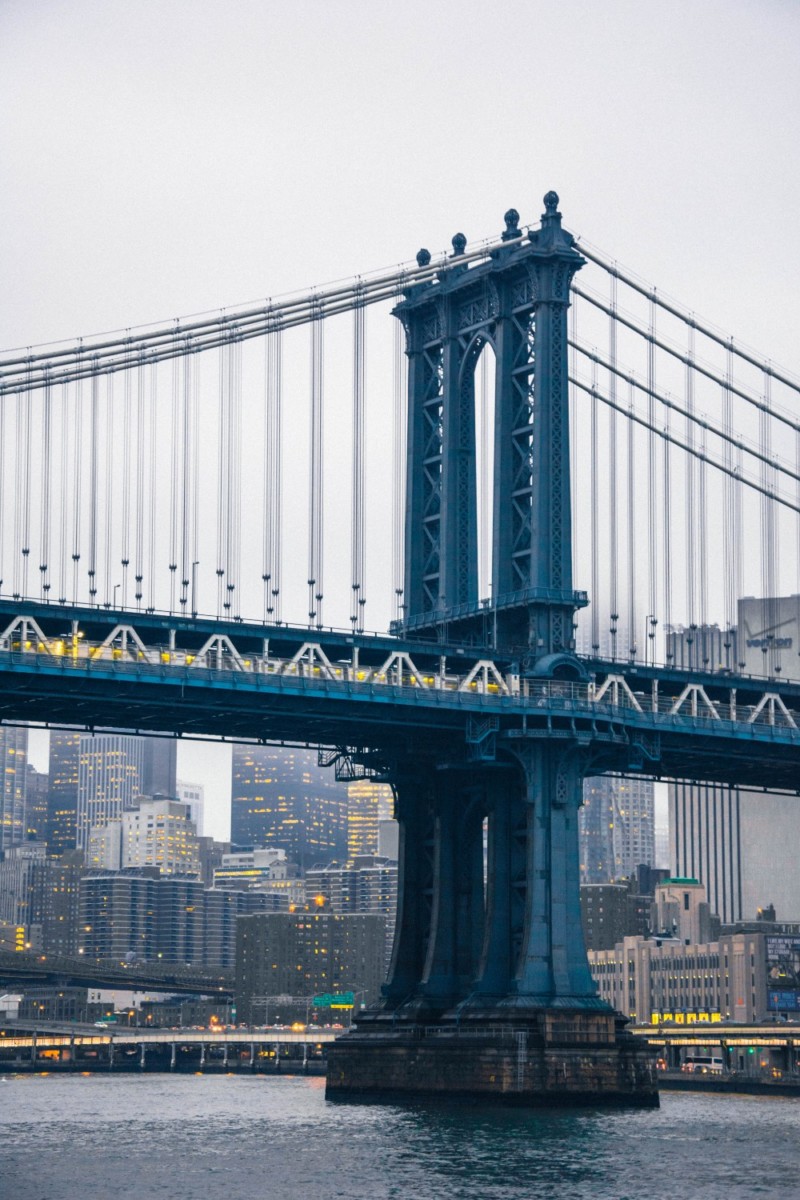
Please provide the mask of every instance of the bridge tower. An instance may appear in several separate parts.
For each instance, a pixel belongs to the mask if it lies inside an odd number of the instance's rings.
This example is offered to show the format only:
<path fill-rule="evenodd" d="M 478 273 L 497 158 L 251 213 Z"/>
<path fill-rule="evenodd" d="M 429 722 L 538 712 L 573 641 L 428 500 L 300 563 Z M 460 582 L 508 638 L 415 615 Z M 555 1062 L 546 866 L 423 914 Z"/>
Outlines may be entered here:
<path fill-rule="evenodd" d="M 332 1047 L 327 1078 L 330 1096 L 441 1092 L 503 1096 L 521 1102 L 657 1103 L 652 1061 L 596 992 L 585 949 L 580 916 L 578 818 L 584 775 L 602 768 L 604 746 L 568 727 L 504 730 L 499 715 L 469 721 L 463 751 L 423 755 L 413 745 L 397 751 L 393 778 L 400 831 L 399 905 L 393 956 L 383 1006 L 360 1014 L 355 1030 Z M 517 662 L 522 679 L 576 682 L 586 678 L 574 651 L 574 615 L 588 597 L 572 588 L 567 317 L 571 279 L 584 262 L 562 225 L 556 192 L 547 192 L 541 227 L 523 239 L 516 210 L 506 212 L 503 244 L 480 266 L 459 265 L 467 239 L 454 236 L 452 265 L 433 282 L 410 287 L 395 311 L 406 332 L 409 386 L 405 614 L 395 632 L 428 641 L 486 642 L 505 659 Z M 487 343 L 496 359 L 493 465 L 492 597 L 487 602 L 478 595 L 475 366 Z M 421 250 L 417 262 L 427 266 L 431 255 Z"/>

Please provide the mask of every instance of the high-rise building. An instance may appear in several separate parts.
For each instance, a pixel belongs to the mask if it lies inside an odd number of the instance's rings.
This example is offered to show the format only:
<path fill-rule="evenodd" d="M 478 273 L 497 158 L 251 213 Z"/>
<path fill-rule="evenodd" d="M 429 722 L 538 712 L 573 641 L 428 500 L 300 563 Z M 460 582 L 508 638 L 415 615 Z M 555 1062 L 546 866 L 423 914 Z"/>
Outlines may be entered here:
<path fill-rule="evenodd" d="M 579 814 L 579 829 L 581 860 L 581 882 L 586 883 L 605 883 L 634 876 L 640 864 L 655 865 L 655 797 L 653 781 L 638 778 L 609 775 L 585 779 L 584 785 L 584 802 Z"/>
<path fill-rule="evenodd" d="M 697 878 L 706 888 L 711 906 L 724 923 L 756 919 L 759 910 L 773 904 L 780 920 L 800 921 L 800 873 L 796 867 L 800 857 L 800 802 L 796 795 L 751 791 L 723 785 L 675 783 L 669 786 L 670 838 L 670 869 L 674 875 Z"/>
<path fill-rule="evenodd" d="M 751 791 L 725 785 L 676 783 L 669 786 L 669 864 L 673 875 L 696 878 L 706 887 L 711 907 L 725 923 L 755 919 L 759 910 L 773 903 L 780 920 L 800 920 L 800 876 L 796 865 L 800 856 L 800 809 L 796 795 Z M 764 598 L 745 597 L 738 600 L 737 627 L 709 636 L 710 670 L 730 668 L 758 677 L 797 678 L 800 661 L 800 596 Z M 677 630 L 673 639 L 676 662 L 690 660 L 689 638 L 703 632 L 703 626 L 699 631 Z"/>
<path fill-rule="evenodd" d="M 140 791 L 147 796 L 165 796 L 175 799 L 177 794 L 177 739 L 170 737 L 142 737 L 142 761 L 140 783 Z"/>
<path fill-rule="evenodd" d="M 77 848 L 79 769 L 81 734 L 78 730 L 54 730 L 50 732 L 47 837 L 48 850 L 51 854 L 60 855 Z"/>
<path fill-rule="evenodd" d="M 25 814 L 26 840 L 34 840 L 47 843 L 49 776 L 36 770 L 29 762 L 27 768 Z"/>
<path fill-rule="evenodd" d="M 146 962 L 156 961 L 229 969 L 235 963 L 236 921 L 238 916 L 262 912 L 288 911 L 285 898 L 263 894 L 204 888 L 201 881 L 178 877 L 158 877 L 156 869 L 146 868 L 112 873 L 87 875 L 80 887 L 79 949 L 86 957 Z"/>
<path fill-rule="evenodd" d="M 158 887 L 160 882 L 155 869 L 136 872 L 88 875 L 81 881 L 79 907 L 79 952 L 91 958 L 125 961 L 148 961 L 157 957 L 159 922 Z"/>
<path fill-rule="evenodd" d="M 358 856 L 378 854 L 379 829 L 381 820 L 393 819 L 394 799 L 390 785 L 366 779 L 350 782 L 347 787 L 347 860 L 352 860 Z"/>
<path fill-rule="evenodd" d="M 614 850 L 615 878 L 633 878 L 639 864 L 655 866 L 655 796 L 653 780 L 618 775 L 615 779 L 615 802 L 613 840 Z"/>
<path fill-rule="evenodd" d="M 122 867 L 156 866 L 163 875 L 180 875 L 196 877 L 200 874 L 199 848 L 194 823 L 189 818 L 188 807 L 179 801 L 160 796 L 153 798 L 140 798 L 135 808 L 123 813 L 120 819 L 122 831 L 121 846 Z"/>
<path fill-rule="evenodd" d="M 0 729 L 0 805 L 0 852 L 25 841 L 26 836 L 25 805 L 26 798 L 28 731 L 23 727 L 1 724 Z"/>
<path fill-rule="evenodd" d="M 398 884 L 398 862 L 375 855 L 361 855 L 350 859 L 344 867 L 334 863 L 326 867 L 308 869 L 306 873 L 306 903 L 311 906 L 322 901 L 334 913 L 369 913 L 382 915 L 386 924 L 386 966 L 388 967 L 392 946 L 396 919 Z"/>
<path fill-rule="evenodd" d="M 45 843 L 29 841 L 6 850 L 0 866 L 0 921 L 25 928 L 25 945 L 48 954 L 71 954 L 76 953 L 79 886 L 84 870 L 80 854 L 72 851 L 57 859 L 47 857 Z"/>
<path fill-rule="evenodd" d="M 176 794 L 175 762 L 176 746 L 174 739 L 112 734 L 88 734 L 77 730 L 51 731 L 50 742 L 47 841 L 50 853 L 57 854 L 76 848 L 87 849 L 89 830 L 117 817 L 141 795 L 164 795 L 174 798 Z"/>
<path fill-rule="evenodd" d="M 189 808 L 189 818 L 195 825 L 198 837 L 202 837 L 204 833 L 204 785 L 178 780 L 176 786 L 175 797 Z M 173 793 L 164 793 L 170 795 Z"/>
<path fill-rule="evenodd" d="M 277 847 L 285 850 L 288 858 L 304 868 L 345 856 L 347 793 L 344 785 L 336 782 L 332 772 L 318 767 L 315 751 L 271 746 L 234 745 L 232 761 L 231 839 L 234 844 L 243 847 Z"/>
<path fill-rule="evenodd" d="M 142 783 L 144 768 L 144 739 L 127 735 L 106 733 L 82 736 L 80 740 L 79 757 L 77 832 L 77 847 L 84 850 L 88 845 L 89 832 L 92 826 L 102 825 L 122 816 L 123 812 L 133 807 L 143 792 Z"/>
<path fill-rule="evenodd" d="M 599 884 L 610 883 L 615 877 L 614 850 L 614 815 L 615 781 L 612 775 L 586 778 L 583 785 L 583 804 L 579 812 L 579 825 L 581 880 L 582 884 Z"/>
<path fill-rule="evenodd" d="M 265 997 L 281 995 L 312 997 L 320 993 L 337 994 L 352 992 L 357 1005 L 377 1001 L 384 972 L 384 919 L 379 915 L 357 914 L 340 915 L 321 909 L 288 913 L 268 913 L 240 917 L 237 923 L 236 994 L 240 1019 L 249 1022 L 262 1013 Z"/>

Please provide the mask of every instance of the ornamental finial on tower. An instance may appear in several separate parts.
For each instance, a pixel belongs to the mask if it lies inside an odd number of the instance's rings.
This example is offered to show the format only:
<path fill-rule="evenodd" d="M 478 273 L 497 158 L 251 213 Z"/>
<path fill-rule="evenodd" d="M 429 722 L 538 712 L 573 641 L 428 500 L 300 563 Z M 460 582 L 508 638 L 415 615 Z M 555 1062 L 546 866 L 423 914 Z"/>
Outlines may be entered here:
<path fill-rule="evenodd" d="M 518 227 L 519 225 L 520 215 L 516 209 L 510 208 L 504 215 L 504 220 L 506 228 L 502 234 L 502 240 L 507 241 L 521 237 L 521 232 Z"/>
<path fill-rule="evenodd" d="M 459 232 L 452 237 L 453 254 L 452 257 L 457 257 L 463 255 L 465 251 L 467 243 L 467 238 L 463 233 Z"/>
<path fill-rule="evenodd" d="M 543 199 L 546 211 L 544 216 L 559 216 L 558 210 L 559 196 L 555 191 L 551 190 L 545 194 Z"/>
<path fill-rule="evenodd" d="M 425 248 L 421 248 L 416 255 L 416 260 L 418 267 L 422 268 L 428 266 L 431 261 L 431 254 L 429 250 Z"/>

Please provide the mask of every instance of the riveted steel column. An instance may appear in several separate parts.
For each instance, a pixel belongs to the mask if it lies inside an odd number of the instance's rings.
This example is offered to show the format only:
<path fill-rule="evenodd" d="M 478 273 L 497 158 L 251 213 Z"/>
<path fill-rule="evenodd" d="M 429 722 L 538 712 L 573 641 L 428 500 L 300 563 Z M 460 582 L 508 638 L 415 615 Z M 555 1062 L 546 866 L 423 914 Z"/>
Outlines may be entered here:
<path fill-rule="evenodd" d="M 432 830 L 431 785 L 417 776 L 405 776 L 396 783 L 396 814 L 399 825 L 399 852 L 397 916 L 389 976 L 383 990 L 390 1006 L 405 1002 L 418 990 L 422 977 L 430 931 L 430 898 L 433 885 L 431 855 Z"/>
<path fill-rule="evenodd" d="M 440 580 L 441 584 L 441 603 L 448 608 L 476 602 L 477 597 L 477 514 L 474 379 L 471 374 L 462 375 L 462 370 L 470 370 L 464 362 L 457 330 L 458 305 L 454 297 L 447 297 L 446 309 L 447 335 L 444 342 L 443 373 L 442 495 Z"/>
<path fill-rule="evenodd" d="M 579 752 L 558 746 L 532 745 L 518 755 L 526 773 L 529 826 L 525 932 L 517 969 L 516 987 L 518 994 L 536 1004 L 568 1004 L 596 1006 L 597 991 L 589 969 L 581 923 L 579 892 L 579 854 L 577 814 L 581 799 L 582 775 Z"/>
<path fill-rule="evenodd" d="M 426 437 L 424 404 L 426 388 L 426 370 L 422 354 L 409 332 L 407 354 L 408 364 L 407 458 L 406 485 L 404 601 L 407 614 L 413 615 L 423 612 L 426 607 L 423 594 L 423 577 L 426 539 L 424 534 L 425 490 L 424 466 Z"/>

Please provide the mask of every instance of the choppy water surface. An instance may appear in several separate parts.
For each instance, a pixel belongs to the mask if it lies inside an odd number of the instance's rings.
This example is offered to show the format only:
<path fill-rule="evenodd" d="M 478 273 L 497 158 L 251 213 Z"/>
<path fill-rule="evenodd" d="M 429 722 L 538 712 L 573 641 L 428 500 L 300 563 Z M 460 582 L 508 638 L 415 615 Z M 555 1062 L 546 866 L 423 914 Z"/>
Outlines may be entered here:
<path fill-rule="evenodd" d="M 800 1099 L 664 1094 L 660 1112 L 541 1112 L 442 1105 L 403 1107 L 327 1104 L 322 1079 L 163 1076 L 13 1077 L 0 1080 L 0 1193 L 12 1200 L 142 1200 L 166 1195 L 172 1200 L 361 1200 L 539 1200 L 642 1200 L 791 1197 L 800 1195 Z"/>

